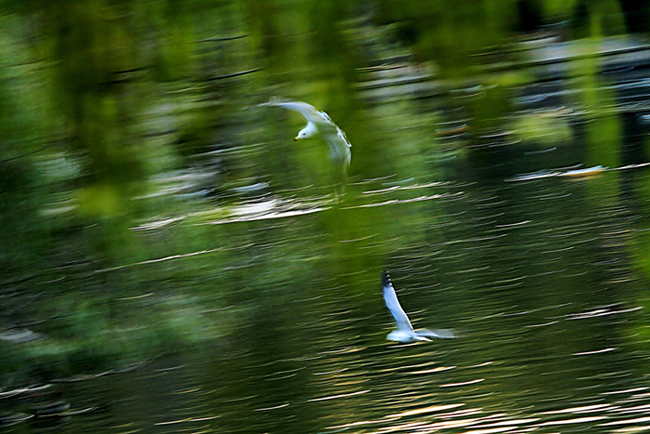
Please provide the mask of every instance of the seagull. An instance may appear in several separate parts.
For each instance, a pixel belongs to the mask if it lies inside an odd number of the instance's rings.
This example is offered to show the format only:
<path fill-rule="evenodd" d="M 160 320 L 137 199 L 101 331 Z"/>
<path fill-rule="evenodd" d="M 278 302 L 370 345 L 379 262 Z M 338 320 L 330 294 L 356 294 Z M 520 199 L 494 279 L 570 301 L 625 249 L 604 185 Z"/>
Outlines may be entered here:
<path fill-rule="evenodd" d="M 307 125 L 302 129 L 294 139 L 296 141 L 313 137 L 318 133 L 329 145 L 330 151 L 330 159 L 341 161 L 347 167 L 351 159 L 351 145 L 344 132 L 335 124 L 332 121 L 328 114 L 323 111 L 319 111 L 314 107 L 307 103 L 299 101 L 290 101 L 273 98 L 267 103 L 261 104 L 261 106 L 274 106 L 298 112 L 303 115 L 307 121 Z"/>
<path fill-rule="evenodd" d="M 456 337 L 450 330 L 443 329 L 431 330 L 426 329 L 414 330 L 408 317 L 400 305 L 394 288 L 388 274 L 385 270 L 382 274 L 382 283 L 384 299 L 388 308 L 397 322 L 397 330 L 392 331 L 387 335 L 387 339 L 403 343 L 424 342 L 430 342 L 432 338 L 448 339 Z"/>

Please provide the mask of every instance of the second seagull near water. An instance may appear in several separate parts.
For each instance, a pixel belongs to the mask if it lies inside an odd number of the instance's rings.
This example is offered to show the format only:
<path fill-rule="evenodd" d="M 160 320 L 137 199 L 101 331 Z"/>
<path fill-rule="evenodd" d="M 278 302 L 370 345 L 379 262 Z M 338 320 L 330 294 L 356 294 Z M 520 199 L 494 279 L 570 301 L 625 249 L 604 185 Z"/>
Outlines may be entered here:
<path fill-rule="evenodd" d="M 431 341 L 431 338 L 449 339 L 455 337 L 453 333 L 449 330 L 444 329 L 430 330 L 426 329 L 414 330 L 408 317 L 399 302 L 394 288 L 388 274 L 385 270 L 382 275 L 382 285 L 384 298 L 387 306 L 397 323 L 397 329 L 387 335 L 387 339 L 399 342 L 406 343 L 425 341 Z"/>

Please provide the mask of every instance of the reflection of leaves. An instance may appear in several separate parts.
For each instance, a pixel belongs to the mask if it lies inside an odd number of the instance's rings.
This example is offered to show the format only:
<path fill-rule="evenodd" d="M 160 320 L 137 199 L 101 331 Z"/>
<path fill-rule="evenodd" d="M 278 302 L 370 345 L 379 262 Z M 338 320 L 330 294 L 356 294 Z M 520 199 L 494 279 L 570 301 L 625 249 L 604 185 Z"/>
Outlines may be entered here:
<path fill-rule="evenodd" d="M 514 134 L 521 139 L 525 141 L 533 141 L 544 145 L 549 144 L 568 144 L 572 141 L 573 136 L 570 126 L 567 120 L 563 118 L 555 116 L 545 116 L 537 114 L 529 114 L 518 118 L 513 121 Z"/>
<path fill-rule="evenodd" d="M 468 74 L 468 67 L 476 62 L 470 55 L 484 50 L 488 47 L 503 43 L 514 23 L 513 4 L 509 1 L 467 1 L 463 2 L 449 1 L 428 1 L 408 2 L 384 0 L 377 20 L 383 24 L 397 22 L 400 30 L 396 35 L 402 37 L 404 42 L 414 47 L 421 60 L 434 60 L 441 66 L 443 75 L 458 78 Z"/>
<path fill-rule="evenodd" d="M 599 116 L 595 117 L 593 122 L 588 123 L 586 129 L 586 140 L 589 145 L 589 151 L 586 163 L 588 165 L 601 165 L 611 167 L 618 167 L 621 162 L 621 155 L 620 155 L 622 136 L 623 138 L 621 121 L 616 114 L 612 113 L 608 114 L 604 113 Z"/>
<path fill-rule="evenodd" d="M 472 128 L 475 138 L 479 137 L 488 131 L 501 126 L 503 116 L 511 111 L 511 100 L 508 92 L 509 88 L 498 86 L 485 87 L 484 90 L 468 100 L 467 105 L 467 109 Z"/>
<path fill-rule="evenodd" d="M 543 12 L 547 19 L 566 19 L 571 16 L 575 12 L 577 3 L 581 0 L 547 0 L 540 2 Z"/>
<path fill-rule="evenodd" d="M 96 184 L 82 189 L 79 193 L 78 200 L 81 212 L 86 215 L 100 217 L 110 216 L 121 213 L 124 209 L 121 203 L 121 196 L 115 187 L 108 184 Z"/>
<path fill-rule="evenodd" d="M 113 300 L 109 303 L 100 304 L 89 301 L 76 302 L 70 299 L 59 301 L 56 307 L 70 313 L 53 318 L 43 327 L 44 338 L 19 345 L 6 345 L 0 342 L 5 357 L 0 362 L 0 374 L 18 369 L 24 369 L 37 362 L 56 376 L 84 373 L 95 373 L 105 368 L 118 366 L 136 359 L 142 360 L 159 354 L 161 349 L 169 353 L 178 352 L 211 341 L 220 336 L 230 327 L 228 316 L 221 312 L 218 322 L 204 314 L 205 300 L 180 296 L 170 296 L 155 300 L 150 297 Z M 145 306 L 147 315 L 137 315 Z"/>
<path fill-rule="evenodd" d="M 590 120 L 585 126 L 586 140 L 589 152 L 585 164 L 590 165 L 602 165 L 617 168 L 620 164 L 620 147 L 622 126 L 618 111 L 614 104 L 616 97 L 612 89 L 604 86 L 600 73 L 602 66 L 602 59 L 598 54 L 602 49 L 603 38 L 599 37 L 594 37 L 581 42 L 574 45 L 576 57 L 570 64 L 571 72 L 577 78 L 569 82 L 577 88 L 576 96 L 579 103 L 586 107 L 588 111 L 587 115 Z"/>

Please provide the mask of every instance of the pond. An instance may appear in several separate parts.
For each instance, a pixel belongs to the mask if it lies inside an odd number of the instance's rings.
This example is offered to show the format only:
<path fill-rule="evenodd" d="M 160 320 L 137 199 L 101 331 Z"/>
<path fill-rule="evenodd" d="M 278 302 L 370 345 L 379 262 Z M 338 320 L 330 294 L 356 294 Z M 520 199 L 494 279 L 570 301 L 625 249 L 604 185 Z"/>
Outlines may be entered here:
<path fill-rule="evenodd" d="M 89 414 L 55 418 L 70 431 L 117 432 L 393 432 L 523 432 L 533 429 L 540 432 L 602 432 L 645 427 L 648 404 L 647 351 L 642 310 L 645 301 L 642 287 L 632 271 L 627 247 L 638 232 L 633 193 L 612 196 L 626 175 L 608 172 L 591 179 L 554 178 L 488 185 L 452 182 L 424 187 L 418 201 L 397 198 L 405 187 L 377 192 L 369 208 L 330 209 L 307 215 L 213 226 L 215 232 L 227 230 L 248 253 L 237 270 L 207 270 L 196 285 L 236 287 L 225 309 L 210 316 L 214 322 L 234 309 L 245 309 L 235 330 L 191 352 L 154 360 L 136 370 L 89 379 L 55 383 L 56 393 L 76 411 L 88 409 Z M 355 270 L 355 265 L 383 256 L 401 300 L 415 326 L 452 328 L 458 338 L 406 345 L 384 340 L 393 325 L 381 295 L 378 266 Z M 405 220 L 399 230 L 383 237 L 380 227 L 400 218 Z M 297 268 L 298 277 L 282 279 L 284 269 Z M 188 285 L 178 285 L 177 292 L 190 292 Z M 346 227 L 356 219 L 355 230 Z M 325 257 L 333 250 L 335 259 Z"/>
<path fill-rule="evenodd" d="M 186 53 L 176 45 L 158 45 L 167 61 L 187 59 L 204 67 L 217 58 L 225 63 L 178 78 L 156 59 L 154 72 L 131 68 L 91 44 L 72 47 L 121 71 L 115 84 L 69 81 L 105 64 L 74 63 L 75 54 L 54 51 L 58 66 L 21 54 L 16 44 L 29 42 L 27 24 L 43 19 L 17 8 L 2 19 L 24 33 L 3 37 L 3 44 L 17 51 L 3 72 L 9 77 L 3 97 L 18 104 L 34 100 L 32 84 L 53 86 L 50 105 L 70 101 L 71 113 L 40 106 L 6 116 L 11 145 L 3 156 L 2 267 L 0 341 L 0 431 L 10 433 L 67 432 L 364 433 L 633 432 L 650 430 L 650 333 L 648 327 L 648 172 L 646 156 L 648 51 L 641 38 L 598 37 L 505 43 L 496 50 L 492 40 L 466 48 L 481 60 L 462 67 L 423 58 L 435 51 L 418 26 L 413 47 L 404 35 L 417 16 L 404 17 L 383 2 L 384 9 L 324 9 L 328 24 L 314 23 L 299 5 L 315 9 L 313 2 L 287 2 L 284 8 L 266 10 L 263 2 L 249 1 L 246 14 L 229 2 L 216 6 L 198 1 L 178 12 L 179 27 L 169 31 L 181 39 L 190 28 L 197 46 L 214 43 L 214 34 L 200 18 L 211 21 L 220 32 L 219 46 Z M 328 112 L 352 143 L 350 167 L 334 165 L 322 140 L 292 141 L 305 122 L 299 113 L 262 105 L 272 97 L 303 99 Z M 122 22 L 169 5 L 162 2 L 125 2 L 124 10 L 98 2 L 62 12 L 72 22 L 89 20 L 121 50 Z M 382 296 L 381 274 L 388 270 L 400 301 L 415 328 L 451 329 L 456 338 L 406 344 L 385 339 L 395 324 Z M 296 32 L 275 34 L 273 26 L 284 17 L 296 25 Z M 100 4 L 114 15 L 112 20 L 82 14 Z M 329 51 L 325 36 L 335 27 L 342 49 Z M 154 18 L 140 36 L 156 37 Z M 47 125 L 30 126 L 38 114 L 47 114 Z"/>

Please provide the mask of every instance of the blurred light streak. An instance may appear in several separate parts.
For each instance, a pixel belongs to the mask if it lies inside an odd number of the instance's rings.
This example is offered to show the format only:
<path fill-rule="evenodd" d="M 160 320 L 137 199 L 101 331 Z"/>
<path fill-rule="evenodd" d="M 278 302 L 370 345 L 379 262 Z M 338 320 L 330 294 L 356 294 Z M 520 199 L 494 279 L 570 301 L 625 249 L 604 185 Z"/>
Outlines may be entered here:
<path fill-rule="evenodd" d="M 559 410 L 555 410 L 543 412 L 541 414 L 555 414 L 578 413 L 584 413 L 611 408 L 613 407 L 608 404 L 598 404 L 596 405 L 587 406 L 568 408 Z"/>
<path fill-rule="evenodd" d="M 408 374 L 412 375 L 417 375 L 435 373 L 450 370 L 456 368 L 456 366 L 451 366 L 447 367 L 442 367 L 434 368 L 429 370 L 415 371 Z"/>
<path fill-rule="evenodd" d="M 135 266 L 142 265 L 157 263 L 177 259 L 187 258 L 205 254 L 213 253 L 224 249 L 219 247 L 217 248 L 184 254 L 173 255 L 167 257 L 148 260 L 138 262 L 115 267 L 108 268 L 97 270 L 95 270 L 95 273 L 100 273 L 114 271 Z M 235 249 L 245 248 L 242 246 L 240 246 Z"/>
<path fill-rule="evenodd" d="M 505 426 L 514 425 L 521 425 L 531 423 L 540 420 L 539 418 L 529 418 L 525 419 L 519 419 L 507 420 L 491 423 L 490 424 L 485 426 L 486 428 L 489 427 Z"/>
<path fill-rule="evenodd" d="M 519 222 L 515 223 L 507 224 L 496 225 L 495 227 L 500 228 L 510 228 L 522 226 L 532 222 L 532 220 L 526 220 Z"/>
<path fill-rule="evenodd" d="M 466 405 L 462 403 L 452 404 L 433 406 L 419 409 L 411 410 L 400 413 L 388 415 L 387 418 L 399 418 L 408 416 L 438 412 L 451 409 L 460 407 Z"/>
<path fill-rule="evenodd" d="M 639 388 L 627 389 L 618 391 L 606 392 L 602 392 L 601 395 L 607 395 L 622 394 L 626 394 L 634 392 L 638 392 L 649 389 L 647 388 L 649 387 L 637 387 Z M 639 407 L 649 408 L 650 410 L 650 404 L 642 406 Z"/>
<path fill-rule="evenodd" d="M 186 217 L 180 217 L 176 218 L 171 218 L 144 224 L 132 228 L 131 231 L 142 231 L 155 230 L 172 224 L 183 220 Z"/>
<path fill-rule="evenodd" d="M 524 326 L 528 328 L 533 328 L 549 326 L 552 325 L 557 324 L 560 322 L 558 321 L 552 321 L 550 322 L 538 324 L 528 325 Z"/>
<path fill-rule="evenodd" d="M 481 379 L 472 380 L 465 382 L 456 383 L 452 383 L 440 385 L 441 388 L 458 387 L 475 384 L 485 381 L 486 380 L 481 378 Z"/>
<path fill-rule="evenodd" d="M 435 423 L 427 425 L 428 431 L 420 431 L 423 432 L 434 432 L 438 430 L 445 429 L 457 428 L 473 426 L 478 424 L 482 422 L 482 419 L 478 418 L 473 418 L 471 419 L 467 419 L 447 421 Z"/>
<path fill-rule="evenodd" d="M 340 240 L 339 243 L 349 243 L 367 240 L 375 237 L 380 234 L 377 233 L 375 233 L 361 238 L 345 240 Z"/>
<path fill-rule="evenodd" d="M 400 199 L 395 199 L 383 202 L 345 207 L 340 208 L 345 210 L 365 208 L 379 207 L 389 205 L 410 203 L 417 202 L 427 201 L 431 200 L 444 198 L 448 196 L 447 194 L 435 194 L 437 195 L 425 196 L 421 196 L 416 198 L 399 200 Z"/>
<path fill-rule="evenodd" d="M 330 400 L 344 398 L 346 398 L 363 394 L 370 392 L 370 390 L 364 390 L 362 391 L 355 392 L 344 394 L 334 395 L 325 397 L 315 398 L 309 399 L 308 402 L 314 402 Z"/>
<path fill-rule="evenodd" d="M 382 428 L 378 431 L 377 430 L 378 433 L 399 432 L 413 428 L 421 427 L 422 426 L 426 424 L 423 422 L 412 422 L 410 423 L 406 423 L 401 425 L 393 426 Z M 424 431 L 418 430 L 421 432 L 426 432 Z"/>
<path fill-rule="evenodd" d="M 611 426 L 636 423 L 650 422 L 650 416 L 647 417 L 644 417 L 632 419 L 616 421 L 609 422 L 607 423 L 601 424 L 601 426 Z"/>
<path fill-rule="evenodd" d="M 571 419 L 552 421 L 542 423 L 540 426 L 554 426 L 559 425 L 574 424 L 592 422 L 602 420 L 608 418 L 605 416 L 593 416 L 591 417 L 586 417 Z"/>
<path fill-rule="evenodd" d="M 574 356 L 580 356 L 597 354 L 609 352 L 616 350 L 616 348 L 606 348 L 604 349 L 586 352 L 581 352 L 571 354 Z"/>
<path fill-rule="evenodd" d="M 465 431 L 459 434 L 487 434 L 503 432 L 510 431 L 517 428 L 517 426 L 513 426 L 515 427 L 504 427 L 500 428 L 484 429 L 480 429 Z"/>
<path fill-rule="evenodd" d="M 171 425 L 192 422 L 198 422 L 217 419 L 220 417 L 218 416 L 209 416 L 211 417 L 189 418 L 181 419 L 173 421 L 159 422 L 155 423 L 154 425 L 158 426 L 167 425 Z"/>
<path fill-rule="evenodd" d="M 265 411 L 269 411 L 287 407 L 288 405 L 289 407 L 289 403 L 285 403 L 277 406 L 263 408 L 255 409 L 252 411 L 260 412 Z"/>
<path fill-rule="evenodd" d="M 638 427 L 634 427 L 624 428 L 618 429 L 613 431 L 613 433 L 632 433 L 650 430 L 650 426 L 640 426 Z"/>
<path fill-rule="evenodd" d="M 633 308 L 615 311 L 604 308 L 597 309 L 590 311 L 582 313 L 572 314 L 567 315 L 566 320 L 574 320 L 592 318 L 611 315 L 617 314 L 626 313 L 637 311 L 643 309 L 642 305 Z"/>

